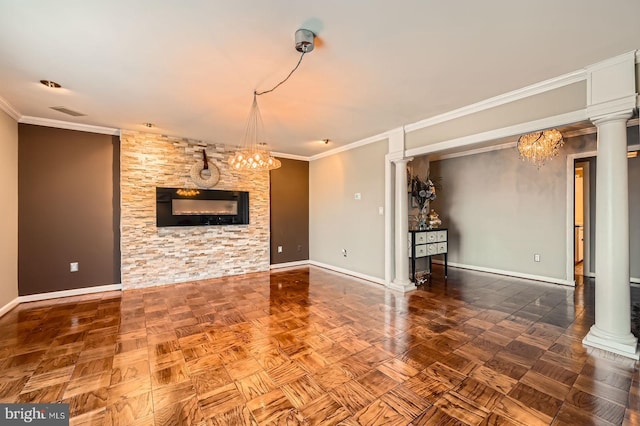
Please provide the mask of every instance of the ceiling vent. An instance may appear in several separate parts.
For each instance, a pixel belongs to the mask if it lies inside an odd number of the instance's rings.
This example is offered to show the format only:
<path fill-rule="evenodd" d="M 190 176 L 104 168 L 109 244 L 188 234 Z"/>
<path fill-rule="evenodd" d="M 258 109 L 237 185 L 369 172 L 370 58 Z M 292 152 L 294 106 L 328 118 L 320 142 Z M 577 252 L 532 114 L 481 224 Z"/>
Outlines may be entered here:
<path fill-rule="evenodd" d="M 82 116 L 86 116 L 87 115 L 67 108 L 62 106 L 57 106 L 55 107 L 49 107 L 52 109 L 65 114 L 76 117 Z"/>

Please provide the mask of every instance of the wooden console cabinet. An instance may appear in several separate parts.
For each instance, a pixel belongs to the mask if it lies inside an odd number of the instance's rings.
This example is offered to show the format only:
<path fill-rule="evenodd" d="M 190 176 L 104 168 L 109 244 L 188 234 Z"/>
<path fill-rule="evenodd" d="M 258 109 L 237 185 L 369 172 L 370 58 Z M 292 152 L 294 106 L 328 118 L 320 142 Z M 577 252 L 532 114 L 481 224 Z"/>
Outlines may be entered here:
<path fill-rule="evenodd" d="M 409 243 L 411 263 L 411 279 L 415 284 L 416 269 L 415 264 L 416 258 L 429 257 L 429 269 L 431 272 L 432 260 L 432 256 L 437 255 L 444 255 L 444 267 L 445 279 L 447 276 L 447 264 L 448 242 L 448 228 L 439 228 L 441 229 L 423 230 L 413 230 L 409 231 Z"/>

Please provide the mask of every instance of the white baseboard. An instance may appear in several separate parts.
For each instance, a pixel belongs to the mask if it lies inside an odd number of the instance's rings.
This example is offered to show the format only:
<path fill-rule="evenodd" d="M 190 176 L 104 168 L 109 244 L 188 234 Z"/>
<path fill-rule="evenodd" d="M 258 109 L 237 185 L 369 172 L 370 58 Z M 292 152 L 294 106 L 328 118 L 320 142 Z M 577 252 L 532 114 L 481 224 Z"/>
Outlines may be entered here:
<path fill-rule="evenodd" d="M 327 264 L 315 261 L 309 260 L 307 264 L 330 270 L 336 272 L 362 279 L 368 281 L 385 286 L 387 285 L 384 279 L 356 272 L 342 268 Z"/>
<path fill-rule="evenodd" d="M 631 277 L 630 279 L 630 283 L 635 284 L 640 284 L 640 278 Z M 592 278 L 596 278 L 596 277 L 595 273 L 587 272 L 589 273 L 584 273 L 582 274 L 586 277 Z"/>
<path fill-rule="evenodd" d="M 20 303 L 19 301 L 19 297 L 16 297 L 16 298 L 9 302 L 7 304 L 0 308 L 0 317 L 4 316 L 4 315 L 10 311 Z"/>
<path fill-rule="evenodd" d="M 270 265 L 270 269 L 276 269 L 292 267 L 304 266 L 309 265 L 309 260 L 304 260 L 300 261 L 296 261 L 283 263 L 276 264 L 272 264 Z"/>
<path fill-rule="evenodd" d="M 451 266 L 463 269 L 473 270 L 481 272 L 485 272 L 495 274 L 520 278 L 557 284 L 568 286 L 575 287 L 575 281 L 571 280 L 567 280 L 550 277 L 536 275 L 504 270 L 457 263 L 452 262 L 448 262 L 448 266 Z M 439 260 L 433 260 L 433 263 L 444 264 L 444 262 Z"/>
<path fill-rule="evenodd" d="M 64 297 L 83 295 L 102 292 L 113 291 L 122 291 L 122 284 L 113 284 L 111 285 L 107 285 L 91 287 L 60 291 L 43 293 L 21 296 L 18 297 L 18 302 L 22 303 L 45 300 Z"/>

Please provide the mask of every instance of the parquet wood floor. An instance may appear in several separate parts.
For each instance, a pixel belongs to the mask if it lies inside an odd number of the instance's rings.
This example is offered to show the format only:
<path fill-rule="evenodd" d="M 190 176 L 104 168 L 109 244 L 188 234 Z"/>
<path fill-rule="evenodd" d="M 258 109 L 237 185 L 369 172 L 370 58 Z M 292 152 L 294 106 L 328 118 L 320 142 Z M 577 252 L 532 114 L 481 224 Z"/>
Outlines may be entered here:
<path fill-rule="evenodd" d="M 442 272 L 436 265 L 432 282 L 407 295 L 387 291 L 382 287 L 313 267 L 308 267 L 167 286 L 22 304 L 0 319 L 0 402 L 68 402 L 73 425 L 332 425 L 563 425 L 638 424 L 640 420 L 640 376 L 636 362 L 582 346 L 581 340 L 593 322 L 593 282 L 587 280 L 575 289 L 450 268 L 448 283 L 441 280 Z M 633 300 L 640 298 L 633 288 Z"/>

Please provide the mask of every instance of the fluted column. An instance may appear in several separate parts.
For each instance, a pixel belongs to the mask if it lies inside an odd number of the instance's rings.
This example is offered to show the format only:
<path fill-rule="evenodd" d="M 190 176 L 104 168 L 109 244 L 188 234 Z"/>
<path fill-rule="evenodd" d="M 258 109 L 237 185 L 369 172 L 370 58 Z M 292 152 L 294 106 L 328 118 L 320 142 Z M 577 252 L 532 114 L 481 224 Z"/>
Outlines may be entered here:
<path fill-rule="evenodd" d="M 596 216 L 596 244 L 595 323 L 583 341 L 585 345 L 599 348 L 638 360 L 637 338 L 630 331 L 631 316 L 630 311 L 629 218 L 628 187 L 628 170 L 626 124 L 632 113 L 625 112 L 603 116 L 592 120 L 597 127 Z"/>
<path fill-rule="evenodd" d="M 403 158 L 401 159 L 393 160 L 395 164 L 395 255 L 395 277 L 389 287 L 393 289 L 405 292 L 415 290 L 416 286 L 409 280 L 408 236 L 408 221 L 407 164 L 413 158 Z"/>

